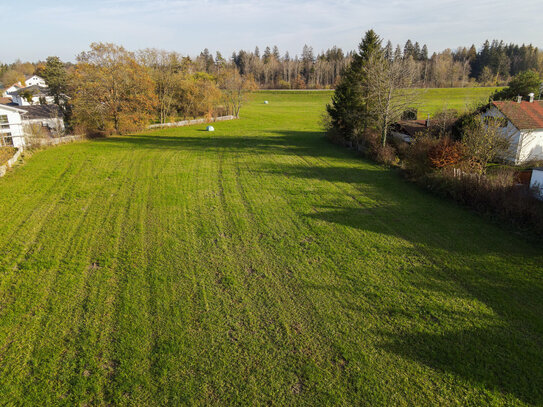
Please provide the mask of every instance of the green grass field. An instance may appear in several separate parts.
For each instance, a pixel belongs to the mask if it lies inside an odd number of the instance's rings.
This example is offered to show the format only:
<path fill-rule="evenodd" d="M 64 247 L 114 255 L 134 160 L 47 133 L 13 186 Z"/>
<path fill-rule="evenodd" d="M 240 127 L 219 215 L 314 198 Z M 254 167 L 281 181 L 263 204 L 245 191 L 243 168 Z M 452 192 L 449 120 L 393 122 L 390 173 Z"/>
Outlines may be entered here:
<path fill-rule="evenodd" d="M 493 92 L 503 88 L 497 87 L 479 87 L 475 88 L 433 88 L 421 90 L 420 99 L 420 104 L 418 105 L 419 113 L 419 118 L 426 118 L 428 113 L 432 115 L 437 111 L 445 109 L 454 109 L 463 112 L 471 105 L 476 102 L 488 102 L 488 98 Z"/>
<path fill-rule="evenodd" d="M 38 152 L 0 181 L 0 405 L 38 405 L 370 405 L 543 405 L 543 252 L 539 246 L 448 201 L 441 200 L 404 181 L 394 172 L 363 160 L 325 140 L 316 123 L 329 95 L 320 93 L 290 94 L 260 93 L 242 110 L 242 120 L 215 124 L 216 133 L 203 132 L 204 125 L 64 145 Z"/>
<path fill-rule="evenodd" d="M 426 119 L 428 114 L 433 115 L 437 112 L 446 109 L 454 109 L 463 112 L 472 105 L 477 102 L 487 102 L 489 97 L 493 92 L 503 88 L 499 87 L 479 87 L 475 88 L 434 88 L 420 89 L 418 96 L 416 107 L 418 110 L 418 119 Z M 279 95 L 308 93 L 303 91 L 262 91 L 261 94 L 272 94 Z M 312 91 L 324 97 L 332 97 L 333 91 Z"/>

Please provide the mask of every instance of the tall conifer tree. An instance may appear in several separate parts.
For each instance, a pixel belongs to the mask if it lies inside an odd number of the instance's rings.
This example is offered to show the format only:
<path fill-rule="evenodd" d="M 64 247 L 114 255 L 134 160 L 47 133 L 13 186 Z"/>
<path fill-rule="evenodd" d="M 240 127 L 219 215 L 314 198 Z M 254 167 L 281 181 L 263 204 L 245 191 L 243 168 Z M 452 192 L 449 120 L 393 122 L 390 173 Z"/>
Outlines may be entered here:
<path fill-rule="evenodd" d="M 369 123 L 367 93 L 364 85 L 366 80 L 364 73 L 364 67 L 373 53 L 383 53 L 382 45 L 382 40 L 372 29 L 366 32 L 357 52 L 353 54 L 353 60 L 351 64 L 345 71 L 332 99 L 332 103 L 326 107 L 330 117 L 333 128 L 346 139 L 352 141 L 357 142 Z"/>

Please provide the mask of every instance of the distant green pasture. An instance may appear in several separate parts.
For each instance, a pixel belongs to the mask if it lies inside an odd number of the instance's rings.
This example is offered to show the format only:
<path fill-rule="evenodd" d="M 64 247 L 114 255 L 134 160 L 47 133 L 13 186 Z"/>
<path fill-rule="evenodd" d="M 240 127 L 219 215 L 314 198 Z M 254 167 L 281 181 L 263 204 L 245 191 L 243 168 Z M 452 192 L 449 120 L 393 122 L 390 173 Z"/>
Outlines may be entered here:
<path fill-rule="evenodd" d="M 419 118 L 425 118 L 428 114 L 432 115 L 443 109 L 455 109 L 459 111 L 463 111 L 472 104 L 481 101 L 488 101 L 489 96 L 496 90 L 501 89 L 496 87 L 480 87 L 476 88 L 439 88 L 421 89 L 421 93 L 418 106 Z"/>
<path fill-rule="evenodd" d="M 426 118 L 428 114 L 433 115 L 438 111 L 445 109 L 454 109 L 461 112 L 474 103 L 482 101 L 486 102 L 491 94 L 496 90 L 502 89 L 498 87 L 478 87 L 474 88 L 432 88 L 420 89 L 420 93 L 416 104 L 419 118 Z M 298 95 L 302 94 L 309 95 L 315 95 L 316 98 L 324 98 L 327 96 L 332 97 L 334 91 L 319 91 L 304 91 L 294 90 L 290 91 L 279 90 L 275 91 L 265 91 L 259 92 L 260 94 L 281 95 Z"/>

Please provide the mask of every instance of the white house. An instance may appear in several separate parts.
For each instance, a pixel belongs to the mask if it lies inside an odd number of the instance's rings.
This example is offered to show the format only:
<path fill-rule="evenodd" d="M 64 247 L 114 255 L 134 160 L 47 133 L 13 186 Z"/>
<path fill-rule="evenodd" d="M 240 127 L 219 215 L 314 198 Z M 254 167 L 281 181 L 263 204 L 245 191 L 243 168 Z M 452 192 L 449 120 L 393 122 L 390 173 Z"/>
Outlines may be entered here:
<path fill-rule="evenodd" d="M 48 87 L 43 87 L 39 85 L 34 85 L 18 89 L 8 94 L 11 96 L 13 102 L 19 106 L 29 106 L 41 104 L 50 104 L 54 103 L 54 97 L 49 95 Z"/>
<path fill-rule="evenodd" d="M 532 93 L 529 101 L 523 101 L 519 98 L 518 102 L 510 101 L 497 101 L 492 103 L 489 109 L 485 110 L 484 116 L 504 118 L 504 124 L 501 131 L 511 139 L 512 145 L 509 155 L 505 159 L 517 165 L 531 161 L 538 161 L 543 160 L 543 101 L 534 101 Z"/>
<path fill-rule="evenodd" d="M 0 105 L 0 146 L 6 146 L 23 147 L 25 144 L 23 127 L 22 116 L 26 111 L 12 106 Z"/>
<path fill-rule="evenodd" d="M 25 82 L 26 87 L 32 86 L 36 85 L 42 87 L 46 87 L 48 86 L 45 81 L 44 79 L 37 75 L 31 75 L 33 76 L 26 77 Z"/>
<path fill-rule="evenodd" d="M 8 145 L 20 148 L 26 145 L 28 137 L 32 137 L 34 133 L 39 132 L 55 136 L 60 135 L 64 130 L 64 122 L 59 108 L 55 105 L 19 106 L 0 105 L 0 145 L 4 146 Z"/>
<path fill-rule="evenodd" d="M 13 98 L 11 94 L 20 90 L 34 86 L 38 86 L 42 88 L 47 88 L 48 86 L 43 78 L 37 75 L 30 76 L 26 76 L 24 83 L 18 82 L 12 85 L 4 90 L 2 96 L 5 97 Z"/>
<path fill-rule="evenodd" d="M 9 94 L 12 92 L 14 92 L 24 87 L 19 84 L 21 83 L 16 83 L 18 84 L 14 84 L 4 90 L 2 94 L 2 97 L 6 97 L 12 99 L 11 95 Z"/>

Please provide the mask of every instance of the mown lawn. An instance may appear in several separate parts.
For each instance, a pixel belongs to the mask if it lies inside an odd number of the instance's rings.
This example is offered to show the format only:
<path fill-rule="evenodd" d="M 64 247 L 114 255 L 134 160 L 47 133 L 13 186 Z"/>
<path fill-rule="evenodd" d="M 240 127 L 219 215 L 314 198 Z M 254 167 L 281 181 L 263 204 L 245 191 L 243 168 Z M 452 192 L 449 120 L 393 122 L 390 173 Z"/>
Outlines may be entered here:
<path fill-rule="evenodd" d="M 215 124 L 216 133 L 203 132 L 203 125 L 65 145 L 38 152 L 0 181 L 0 405 L 381 405 L 543 405 L 543 251 L 541 247 L 452 203 L 435 198 L 401 179 L 396 173 L 363 160 L 325 141 L 316 123 L 328 96 L 320 93 L 294 94 L 260 93 L 243 111 L 243 120 Z"/>

